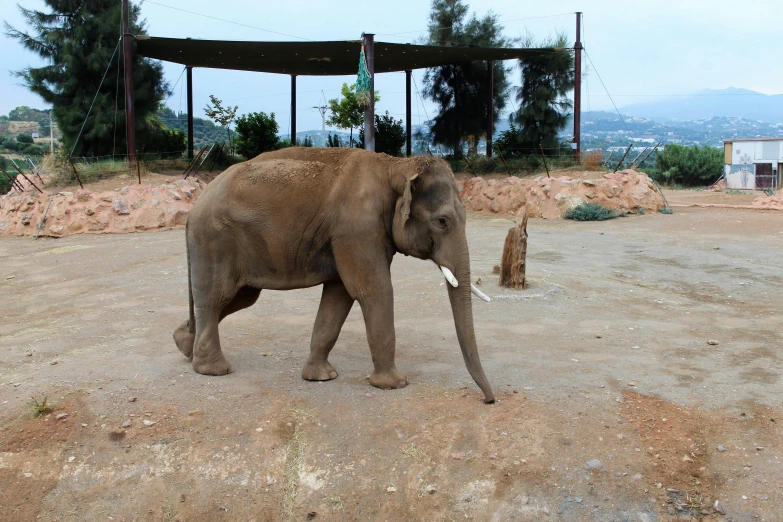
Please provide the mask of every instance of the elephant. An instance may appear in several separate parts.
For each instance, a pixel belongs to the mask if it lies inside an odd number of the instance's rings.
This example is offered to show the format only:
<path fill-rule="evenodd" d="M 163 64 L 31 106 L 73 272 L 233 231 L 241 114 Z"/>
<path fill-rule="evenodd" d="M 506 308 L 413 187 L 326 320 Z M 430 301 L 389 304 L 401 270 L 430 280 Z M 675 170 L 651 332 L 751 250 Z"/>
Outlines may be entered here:
<path fill-rule="evenodd" d="M 324 285 L 311 337 L 310 354 L 301 373 L 304 380 L 328 381 L 339 375 L 327 358 L 355 301 L 361 306 L 374 369 L 368 382 L 382 389 L 404 388 L 409 382 L 396 368 L 393 290 L 389 267 L 396 252 L 434 262 L 444 274 L 459 344 L 469 373 L 483 393 L 486 404 L 494 402 L 494 394 L 480 362 L 474 331 L 471 292 L 489 300 L 471 283 L 470 259 L 466 231 L 466 216 L 453 173 L 445 161 L 432 157 L 396 158 L 359 149 L 322 149 L 293 147 L 262 154 L 251 160 L 230 167 L 208 185 L 190 212 L 185 226 L 189 295 L 189 317 L 174 333 L 175 343 L 199 374 L 224 375 L 233 370 L 221 351 L 218 326 L 224 317 L 255 304 L 262 290 L 289 290 Z"/>

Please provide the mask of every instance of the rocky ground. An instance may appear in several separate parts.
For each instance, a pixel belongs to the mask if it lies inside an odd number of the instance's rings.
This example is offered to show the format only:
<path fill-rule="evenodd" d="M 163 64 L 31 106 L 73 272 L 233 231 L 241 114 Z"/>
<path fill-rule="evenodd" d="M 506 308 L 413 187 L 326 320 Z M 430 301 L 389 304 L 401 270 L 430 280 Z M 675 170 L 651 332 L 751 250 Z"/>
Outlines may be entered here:
<path fill-rule="evenodd" d="M 393 264 L 399 367 L 411 381 L 407 389 L 385 392 L 368 386 L 371 365 L 360 309 L 354 308 L 331 357 L 341 376 L 328 383 L 308 383 L 299 378 L 320 296 L 319 289 L 263 293 L 258 305 L 229 317 L 221 326 L 224 349 L 236 372 L 221 378 L 196 375 L 174 345 L 170 335 L 188 314 L 183 230 L 152 234 L 76 235 L 58 240 L 0 237 L 0 520 L 259 521 L 317 520 L 638 521 L 699 520 L 770 521 L 783 519 L 782 413 L 783 379 L 783 212 L 687 207 L 672 215 L 652 214 L 592 224 L 530 219 L 527 289 L 519 292 L 497 288 L 493 274 L 511 220 L 471 213 L 468 228 L 474 276 L 493 303 L 473 302 L 483 363 L 500 403 L 486 406 L 461 361 L 443 280 L 432 264 L 399 256 Z M 53 413 L 33 417 L 30 399 L 48 397 Z"/>

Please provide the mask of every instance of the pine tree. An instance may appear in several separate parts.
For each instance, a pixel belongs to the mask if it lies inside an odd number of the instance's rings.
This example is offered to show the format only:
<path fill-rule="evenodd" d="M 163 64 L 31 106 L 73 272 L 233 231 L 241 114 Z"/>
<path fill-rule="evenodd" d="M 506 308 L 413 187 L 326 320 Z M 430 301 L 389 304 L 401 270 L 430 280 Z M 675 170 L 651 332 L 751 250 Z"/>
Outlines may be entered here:
<path fill-rule="evenodd" d="M 65 148 L 69 153 L 74 144 L 106 70 L 111 61 L 110 71 L 100 90 L 81 137 L 74 151 L 74 156 L 93 156 L 113 154 L 115 140 L 117 144 L 117 152 L 125 152 L 124 83 L 121 67 L 122 46 L 118 45 L 121 32 L 122 3 L 118 0 L 43 0 L 50 12 L 37 11 L 18 6 L 30 29 L 27 33 L 5 23 L 6 35 L 17 40 L 27 49 L 35 53 L 48 62 L 45 66 L 37 68 L 30 67 L 14 73 L 31 90 L 52 106 L 54 116 L 63 135 Z M 161 63 L 139 57 L 134 50 L 133 55 L 135 110 L 139 139 L 143 140 L 145 124 L 168 92 L 168 84 L 164 81 Z M 130 5 L 130 28 L 134 35 L 146 35 L 145 22 L 140 19 L 140 7 Z"/>
<path fill-rule="evenodd" d="M 433 142 L 453 147 L 455 156 L 461 156 L 461 144 L 467 136 L 486 137 L 488 70 L 486 62 L 469 62 L 427 69 L 424 80 L 424 95 L 438 104 L 440 110 L 432 122 Z M 491 12 L 482 18 L 473 15 L 468 19 L 468 6 L 460 0 L 433 0 L 430 14 L 428 38 L 423 42 L 429 45 L 454 46 L 506 47 L 510 43 L 502 34 L 503 28 L 497 16 Z M 500 60 L 494 63 L 493 108 L 493 117 L 496 121 L 506 104 L 509 86 L 508 75 L 510 71 Z M 475 154 L 475 144 L 469 152 Z"/>
<path fill-rule="evenodd" d="M 559 147 L 558 133 L 565 127 L 571 114 L 572 102 L 566 97 L 574 88 L 575 75 L 573 55 L 565 49 L 568 44 L 566 36 L 562 34 L 544 43 L 540 46 L 558 48 L 556 52 L 530 57 L 519 60 L 522 84 L 517 90 L 517 98 L 521 107 L 510 117 L 511 122 L 519 127 L 514 146 L 531 154 L 537 154 L 539 145 L 549 152 Z M 528 36 L 523 41 L 524 47 L 535 47 L 535 42 Z"/>

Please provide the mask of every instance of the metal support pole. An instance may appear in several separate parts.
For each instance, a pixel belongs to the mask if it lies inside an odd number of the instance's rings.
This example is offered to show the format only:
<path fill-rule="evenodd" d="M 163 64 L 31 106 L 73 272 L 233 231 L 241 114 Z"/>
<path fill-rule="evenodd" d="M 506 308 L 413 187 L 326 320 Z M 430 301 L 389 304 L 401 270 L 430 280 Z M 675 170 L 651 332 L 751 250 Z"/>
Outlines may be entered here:
<path fill-rule="evenodd" d="M 494 124 L 494 61 L 491 60 L 487 62 L 488 70 L 488 83 L 487 87 L 488 91 L 487 106 L 487 120 L 486 143 L 486 157 L 492 157 L 492 148 Z"/>
<path fill-rule="evenodd" d="M 637 168 L 642 166 L 647 159 L 658 149 L 662 142 L 660 142 L 656 144 L 656 145 L 650 152 L 637 166 Z"/>
<path fill-rule="evenodd" d="M 581 56 L 583 47 L 581 41 L 581 22 L 582 12 L 576 12 L 576 40 L 574 48 L 575 52 L 574 64 L 575 68 L 574 103 L 574 140 L 575 146 L 574 155 L 574 159 L 577 163 L 581 161 L 581 67 Z"/>
<path fill-rule="evenodd" d="M 8 158 L 11 162 L 14 167 L 25 180 L 40 193 L 42 193 L 43 194 L 42 190 L 35 185 L 24 173 L 12 158 L 9 156 Z"/>
<path fill-rule="evenodd" d="M 628 168 L 631 169 L 635 163 L 649 148 L 650 147 L 645 147 L 639 155 L 629 164 Z"/>
<path fill-rule="evenodd" d="M 124 78 L 126 99 L 125 100 L 127 142 L 128 158 L 130 162 L 136 162 L 136 146 L 134 96 L 131 39 L 133 37 L 130 31 L 129 16 L 129 0 L 123 0 L 123 30 L 124 68 Z"/>
<path fill-rule="evenodd" d="M 630 144 L 624 155 L 622 157 L 620 161 L 617 165 L 614 170 L 614 172 L 617 172 L 630 151 L 633 145 L 634 144 Z"/>
<path fill-rule="evenodd" d="M 193 84 L 192 69 L 191 65 L 186 67 L 187 75 L 187 110 L 188 112 L 187 117 L 188 141 L 187 145 L 188 147 L 188 158 L 192 160 L 194 156 L 194 122 L 193 99 Z"/>
<path fill-rule="evenodd" d="M 297 129 L 296 107 L 297 97 L 297 86 L 296 75 L 291 75 L 291 114 L 290 118 L 291 134 L 291 140 L 292 146 L 297 146 L 297 141 L 296 137 Z"/>
<path fill-rule="evenodd" d="M 542 158 L 547 174 L 547 177 L 550 178 L 550 173 L 546 159 L 546 157 L 542 146 L 539 142 L 539 148 Z"/>
<path fill-rule="evenodd" d="M 406 70 L 406 147 L 406 156 L 409 157 L 412 155 L 412 100 L 411 86 L 412 70 Z"/>
<path fill-rule="evenodd" d="M 374 34 L 363 34 L 363 39 L 365 56 L 370 77 L 371 88 L 370 89 L 370 102 L 365 110 L 364 129 L 364 146 L 365 150 L 375 152 L 375 128 L 374 124 L 375 114 L 374 66 Z"/>

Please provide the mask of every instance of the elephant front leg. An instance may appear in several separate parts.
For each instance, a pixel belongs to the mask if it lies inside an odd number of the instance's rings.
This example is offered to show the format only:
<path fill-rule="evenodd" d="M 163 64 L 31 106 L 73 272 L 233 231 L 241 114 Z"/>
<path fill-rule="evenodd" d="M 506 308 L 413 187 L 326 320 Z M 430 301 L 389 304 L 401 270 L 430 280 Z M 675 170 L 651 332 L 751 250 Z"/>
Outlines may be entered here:
<path fill-rule="evenodd" d="M 341 329 L 350 311 L 354 301 L 345 288 L 342 282 L 324 283 L 320 304 L 312 334 L 310 355 L 302 371 L 302 377 L 307 380 L 316 381 L 323 381 L 333 379 L 338 376 L 338 372 L 328 361 L 328 357 L 338 338 Z"/>
<path fill-rule="evenodd" d="M 366 332 L 374 366 L 374 370 L 369 380 L 373 386 L 384 389 L 396 389 L 405 387 L 408 383 L 407 378 L 397 370 L 395 363 L 395 340 L 393 294 L 390 277 L 388 281 L 375 287 L 372 294 L 359 300 L 365 320 Z"/>

